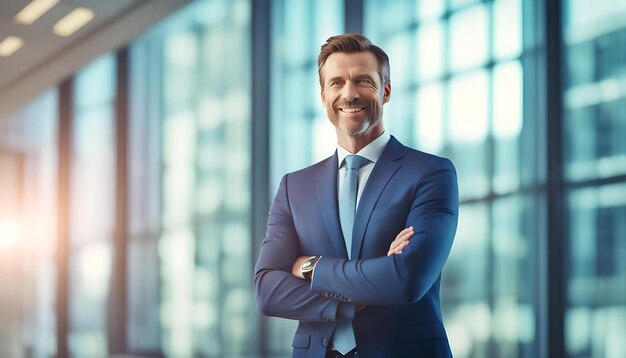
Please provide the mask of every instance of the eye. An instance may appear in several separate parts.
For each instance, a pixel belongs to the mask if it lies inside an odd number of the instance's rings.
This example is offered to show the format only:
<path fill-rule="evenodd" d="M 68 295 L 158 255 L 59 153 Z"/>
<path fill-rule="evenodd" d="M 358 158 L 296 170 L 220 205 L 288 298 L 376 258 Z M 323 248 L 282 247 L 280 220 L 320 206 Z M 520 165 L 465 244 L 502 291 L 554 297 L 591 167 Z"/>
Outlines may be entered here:
<path fill-rule="evenodd" d="M 358 81 L 360 82 L 358 83 L 366 84 L 370 84 L 373 82 L 369 79 L 362 79 Z"/>

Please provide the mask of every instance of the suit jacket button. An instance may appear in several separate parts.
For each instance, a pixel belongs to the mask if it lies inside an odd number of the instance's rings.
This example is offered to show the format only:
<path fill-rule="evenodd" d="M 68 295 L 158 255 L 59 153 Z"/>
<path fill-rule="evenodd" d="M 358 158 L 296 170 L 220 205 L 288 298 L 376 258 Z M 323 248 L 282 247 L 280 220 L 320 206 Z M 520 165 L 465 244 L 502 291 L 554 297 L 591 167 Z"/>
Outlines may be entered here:
<path fill-rule="evenodd" d="M 324 348 L 328 347 L 329 341 L 328 337 L 324 336 L 323 336 L 321 340 L 322 345 Z"/>

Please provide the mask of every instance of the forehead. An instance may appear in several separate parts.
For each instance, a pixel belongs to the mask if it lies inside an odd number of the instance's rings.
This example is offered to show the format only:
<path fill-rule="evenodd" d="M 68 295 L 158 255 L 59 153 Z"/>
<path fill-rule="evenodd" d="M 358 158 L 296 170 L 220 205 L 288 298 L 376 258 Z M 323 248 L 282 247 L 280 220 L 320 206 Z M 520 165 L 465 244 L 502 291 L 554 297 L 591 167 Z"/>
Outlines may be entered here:
<path fill-rule="evenodd" d="M 378 72 L 378 64 L 377 59 L 373 53 L 366 51 L 367 52 L 349 53 L 334 53 L 329 56 L 322 68 L 322 72 L 325 78 L 330 78 L 338 76 L 361 74 L 372 74 Z"/>

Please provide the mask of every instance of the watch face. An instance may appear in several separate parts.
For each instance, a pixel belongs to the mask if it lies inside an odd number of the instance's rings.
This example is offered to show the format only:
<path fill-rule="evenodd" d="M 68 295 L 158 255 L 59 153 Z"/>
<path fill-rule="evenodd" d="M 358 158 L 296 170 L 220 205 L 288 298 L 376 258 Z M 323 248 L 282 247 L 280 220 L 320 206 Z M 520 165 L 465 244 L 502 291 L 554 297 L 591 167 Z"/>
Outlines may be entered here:
<path fill-rule="evenodd" d="M 302 270 L 310 270 L 312 267 L 312 261 L 314 260 L 310 260 L 310 259 L 306 261 L 305 262 L 302 267 Z"/>

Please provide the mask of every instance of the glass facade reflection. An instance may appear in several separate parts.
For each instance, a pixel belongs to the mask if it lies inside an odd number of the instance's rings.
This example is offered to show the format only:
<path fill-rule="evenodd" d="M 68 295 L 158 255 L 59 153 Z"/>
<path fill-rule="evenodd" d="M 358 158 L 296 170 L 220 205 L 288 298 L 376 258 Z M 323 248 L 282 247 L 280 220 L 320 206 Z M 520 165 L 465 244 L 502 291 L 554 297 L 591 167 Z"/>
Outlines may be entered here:
<path fill-rule="evenodd" d="M 617 357 L 626 355 L 626 348 L 622 339 L 626 330 L 626 243 L 626 227 L 624 218 L 626 218 L 626 183 L 573 190 L 569 196 L 571 242 L 569 252 L 568 304 L 565 317 L 566 333 L 566 348 L 571 357 Z"/>
<path fill-rule="evenodd" d="M 58 97 L 56 89 L 52 89 L 39 96 L 23 109 L 5 118 L 0 118 L 0 283 L 0 357 L 47 357 L 56 355 L 56 319 L 55 314 L 56 278 L 57 272 L 55 259 L 56 249 L 55 235 L 57 223 L 57 107 Z"/>
<path fill-rule="evenodd" d="M 462 201 L 458 233 L 441 282 L 444 319 L 455 357 L 544 357 L 548 343 L 562 345 L 566 357 L 626 357 L 626 141 L 626 8 L 620 1 L 562 0 L 563 42 L 562 128 L 549 139 L 544 79 L 551 82 L 552 72 L 541 68 L 543 56 L 544 3 L 534 0 L 363 0 L 362 14 L 343 0 L 195 0 L 122 49 L 98 57 L 71 76 L 72 94 L 64 97 L 62 84 L 47 91 L 19 111 L 0 120 L 0 342 L 0 358 L 57 356 L 65 339 L 70 357 L 144 356 L 149 357 L 290 357 L 295 321 L 262 317 L 254 301 L 251 282 L 258 238 L 252 234 L 251 219 L 266 220 L 267 210 L 254 207 L 252 163 L 268 163 L 262 174 L 271 198 L 283 173 L 303 168 L 333 153 L 336 136 L 320 101 L 316 59 L 320 47 L 328 37 L 355 27 L 387 51 L 391 59 L 392 99 L 385 107 L 386 129 L 406 145 L 451 158 L 457 167 Z M 269 159 L 251 149 L 262 134 L 253 132 L 252 68 L 259 55 L 269 60 Z M 555 188 L 545 179 L 548 141 L 563 143 L 562 179 L 556 182 L 565 199 L 556 224 L 547 222 L 546 199 Z M 564 342 L 545 329 L 547 275 L 564 270 L 562 313 Z M 270 14 L 269 46 L 264 53 L 253 52 L 252 26 L 263 12 L 253 12 L 253 4 Z M 557 240 L 563 245 L 563 268 L 544 257 L 547 243 Z M 118 276 L 119 247 L 126 256 L 125 282 Z M 59 300 L 67 303 L 67 328 L 60 324 Z M 563 237 L 548 237 L 550 225 L 562 225 Z M 57 257 L 58 244 L 68 240 L 68 257 Z M 63 162 L 67 162 L 68 192 L 62 190 Z M 57 286 L 58 278 L 67 279 L 68 297 Z M 64 126 L 63 108 L 71 109 L 69 128 Z M 119 209 L 127 213 L 127 226 L 120 226 Z M 126 201 L 119 202 L 119 193 L 128 193 Z M 125 311 L 112 305 L 125 301 Z M 119 166 L 124 155 L 130 165 Z M 67 220 L 67 232 L 58 229 Z"/>
<path fill-rule="evenodd" d="M 566 163 L 565 172 L 568 179 L 574 181 L 603 178 L 626 174 L 626 145 L 622 139 L 626 133 L 626 122 L 623 117 L 626 112 L 626 98 L 624 87 L 626 82 L 624 45 L 626 37 L 626 24 L 623 19 L 626 14 L 626 6 L 621 2 L 605 2 L 598 4 L 592 1 L 566 1 L 566 10 L 564 14 L 564 32 L 566 73 L 564 98 L 565 116 L 564 131 Z"/>
<path fill-rule="evenodd" d="M 73 356 L 96 357 L 108 354 L 107 341 L 107 303 L 109 295 L 112 264 L 112 243 L 115 226 L 115 142 L 116 66 L 115 57 L 110 54 L 97 59 L 76 75 L 74 82 L 74 123 L 73 127 L 69 214 L 70 218 L 70 238 L 69 261 L 70 271 L 69 288 L 70 325 L 69 342 L 70 352 Z"/>
<path fill-rule="evenodd" d="M 200 1 L 184 9 L 136 42 L 131 48 L 131 89 L 138 100 L 131 103 L 131 156 L 150 158 L 131 180 L 131 186 L 142 193 L 131 199 L 132 254 L 154 269 L 137 268 L 144 272 L 130 277 L 131 287 L 130 320 L 131 331 L 130 346 L 137 352 L 159 352 L 170 357 L 236 357 L 253 355 L 257 333 L 251 323 L 256 321 L 256 311 L 251 290 L 252 256 L 250 226 L 250 128 L 250 56 L 249 49 L 250 3 L 246 1 Z"/>
<path fill-rule="evenodd" d="M 565 1 L 564 21 L 565 69 L 563 101 L 564 113 L 564 130 L 565 180 L 569 188 L 566 199 L 569 210 L 569 248 L 567 254 L 567 285 L 565 319 L 565 344 L 568 357 L 613 357 L 626 356 L 626 346 L 620 337 L 626 336 L 626 219 L 626 186 L 623 181 L 626 170 L 626 146 L 623 139 L 626 134 L 626 5 L 620 2 L 597 2 L 581 0 Z"/>

